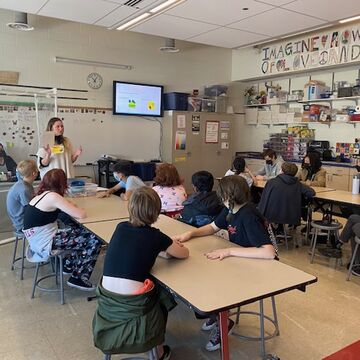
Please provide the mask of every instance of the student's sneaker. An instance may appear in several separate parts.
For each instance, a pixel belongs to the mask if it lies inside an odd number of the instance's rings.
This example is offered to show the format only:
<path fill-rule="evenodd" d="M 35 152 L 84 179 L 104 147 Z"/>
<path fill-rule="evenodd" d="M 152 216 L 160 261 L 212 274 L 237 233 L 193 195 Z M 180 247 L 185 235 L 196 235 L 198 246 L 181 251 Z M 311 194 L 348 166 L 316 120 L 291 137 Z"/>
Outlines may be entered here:
<path fill-rule="evenodd" d="M 209 331 L 213 329 L 216 325 L 217 321 L 216 318 L 210 318 L 205 322 L 204 322 L 201 328 L 201 329 L 205 331 Z"/>
<path fill-rule="evenodd" d="M 162 356 L 158 359 L 161 360 L 169 360 L 171 356 L 171 348 L 167 345 L 163 345 L 163 351 L 164 351 Z"/>
<path fill-rule="evenodd" d="M 206 350 L 209 351 L 213 351 L 218 350 L 221 346 L 221 341 L 220 328 L 218 324 L 216 322 L 216 325 L 212 332 L 210 336 L 209 341 L 206 345 Z M 228 334 L 230 335 L 232 332 L 235 325 L 234 321 L 230 319 L 228 319 Z"/>
<path fill-rule="evenodd" d="M 63 275 L 71 275 L 73 271 L 73 269 L 65 265 L 67 264 L 63 263 L 63 272 L 62 270 Z"/>
<path fill-rule="evenodd" d="M 360 276 L 360 267 L 354 267 L 351 272 L 352 274 L 356 276 Z"/>
<path fill-rule="evenodd" d="M 76 288 L 83 291 L 91 291 L 95 290 L 96 287 L 87 279 L 83 277 L 81 278 L 75 278 L 72 276 L 68 279 L 67 284 L 70 287 Z"/>

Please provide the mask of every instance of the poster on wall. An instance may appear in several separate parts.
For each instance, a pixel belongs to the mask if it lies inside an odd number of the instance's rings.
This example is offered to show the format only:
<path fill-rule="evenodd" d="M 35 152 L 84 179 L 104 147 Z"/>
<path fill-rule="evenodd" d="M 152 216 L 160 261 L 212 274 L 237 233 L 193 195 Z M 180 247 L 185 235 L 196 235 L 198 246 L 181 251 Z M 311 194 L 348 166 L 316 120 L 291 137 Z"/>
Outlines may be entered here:
<path fill-rule="evenodd" d="M 221 149 L 226 150 L 230 149 L 229 148 L 229 142 L 221 142 Z"/>
<path fill-rule="evenodd" d="M 262 47 L 260 52 L 259 65 L 261 74 L 268 75 L 286 72 L 305 70 L 356 62 L 360 62 L 360 24 L 355 24 L 329 31 L 320 32 L 316 34 L 307 35 L 286 41 L 276 43 Z"/>
<path fill-rule="evenodd" d="M 185 150 L 186 148 L 186 132 L 184 131 L 176 131 L 175 138 L 175 150 Z"/>
<path fill-rule="evenodd" d="M 192 131 L 193 135 L 199 135 L 200 131 L 200 115 L 192 115 Z"/>
<path fill-rule="evenodd" d="M 221 132 L 220 138 L 222 139 L 220 140 L 227 140 L 228 138 L 228 133 L 226 132 Z"/>
<path fill-rule="evenodd" d="M 205 143 L 218 143 L 219 139 L 219 122 L 217 121 L 207 121 L 206 124 Z"/>
<path fill-rule="evenodd" d="M 177 128 L 180 129 L 185 129 L 186 125 L 186 116 L 182 114 L 181 115 L 177 115 Z"/>
<path fill-rule="evenodd" d="M 220 124 L 220 130 L 223 131 L 229 131 L 230 129 L 230 122 L 228 121 L 221 121 Z"/>

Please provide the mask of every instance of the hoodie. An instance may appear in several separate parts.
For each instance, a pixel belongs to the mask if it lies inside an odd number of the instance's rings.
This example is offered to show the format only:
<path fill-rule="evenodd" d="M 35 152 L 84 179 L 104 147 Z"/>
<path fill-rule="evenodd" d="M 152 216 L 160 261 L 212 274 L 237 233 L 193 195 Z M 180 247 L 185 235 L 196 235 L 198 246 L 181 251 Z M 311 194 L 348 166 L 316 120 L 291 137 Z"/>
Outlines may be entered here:
<path fill-rule="evenodd" d="M 191 225 L 199 227 L 208 224 L 212 222 L 222 210 L 223 206 L 217 196 L 215 190 L 210 192 L 198 192 L 194 193 L 185 201 L 183 203 L 184 208 L 181 214 L 181 220 Z"/>
<path fill-rule="evenodd" d="M 258 207 L 259 210 L 267 220 L 274 223 L 294 225 L 299 225 L 301 221 L 301 214 L 302 198 L 311 198 L 315 196 L 315 191 L 310 187 L 301 183 L 297 177 L 284 174 L 280 174 L 275 178 L 268 181 L 267 182 L 263 191 Z"/>

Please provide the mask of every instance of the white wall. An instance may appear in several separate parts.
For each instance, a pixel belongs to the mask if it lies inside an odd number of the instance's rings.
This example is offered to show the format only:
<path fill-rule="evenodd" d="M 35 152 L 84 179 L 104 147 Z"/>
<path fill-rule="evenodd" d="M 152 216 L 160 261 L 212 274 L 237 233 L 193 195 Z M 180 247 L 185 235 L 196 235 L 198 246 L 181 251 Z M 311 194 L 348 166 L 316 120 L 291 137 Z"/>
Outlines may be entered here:
<path fill-rule="evenodd" d="M 176 42 L 182 51 L 176 54 L 161 54 L 159 48 L 165 41 L 161 38 L 128 32 L 110 31 L 105 28 L 42 17 L 29 16 L 29 22 L 35 27 L 34 31 L 24 32 L 8 29 L 5 24 L 13 20 L 13 12 L 0 10 L 0 70 L 20 71 L 19 84 L 84 89 L 91 91 L 86 96 L 90 99 L 85 102 L 64 100 L 61 104 L 70 105 L 93 106 L 112 108 L 112 80 L 118 80 L 140 82 L 165 85 L 165 91 L 184 91 L 189 92 L 193 89 L 200 89 L 205 85 L 226 83 L 230 82 L 231 70 L 231 50 L 182 42 Z M 123 123 L 122 131 L 119 135 L 119 153 L 131 153 L 133 148 L 137 158 L 154 158 L 158 156 L 159 136 L 159 128 L 157 124 L 147 126 L 141 118 L 136 121 L 130 117 L 122 117 L 117 119 Z M 97 61 L 133 65 L 134 69 L 130 71 L 79 65 L 57 63 L 53 60 L 55 56 L 75 58 Z M 100 73 L 105 81 L 99 90 L 89 90 L 86 80 L 87 75 L 95 71 Z M 140 143 L 133 140 L 139 132 L 143 131 L 145 125 L 147 141 Z M 79 131 L 88 131 L 79 126 Z M 81 97 L 85 94 L 75 94 Z M 7 99 L 0 96 L 0 100 Z"/>

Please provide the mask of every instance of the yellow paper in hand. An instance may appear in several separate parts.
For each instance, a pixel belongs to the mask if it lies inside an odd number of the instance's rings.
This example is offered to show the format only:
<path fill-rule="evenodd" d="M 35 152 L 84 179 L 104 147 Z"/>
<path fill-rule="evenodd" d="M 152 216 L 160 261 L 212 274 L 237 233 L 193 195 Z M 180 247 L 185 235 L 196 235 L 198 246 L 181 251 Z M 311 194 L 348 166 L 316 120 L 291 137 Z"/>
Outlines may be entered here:
<path fill-rule="evenodd" d="M 54 154 L 60 154 L 64 152 L 64 146 L 62 145 L 55 145 L 51 147 L 51 152 Z"/>

